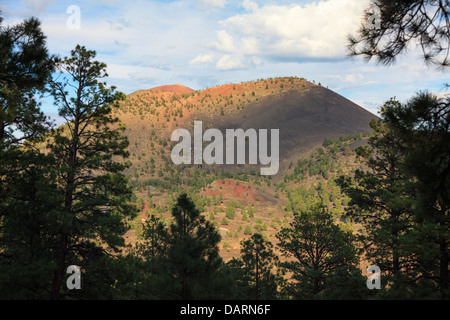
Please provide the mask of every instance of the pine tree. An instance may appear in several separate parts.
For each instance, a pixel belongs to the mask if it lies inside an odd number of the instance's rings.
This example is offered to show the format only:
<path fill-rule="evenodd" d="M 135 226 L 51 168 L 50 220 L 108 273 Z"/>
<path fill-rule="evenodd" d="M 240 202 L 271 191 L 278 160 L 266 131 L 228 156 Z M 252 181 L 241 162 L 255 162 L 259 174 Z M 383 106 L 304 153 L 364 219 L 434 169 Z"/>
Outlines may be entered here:
<path fill-rule="evenodd" d="M 32 152 L 22 153 L 18 162 L 22 167 L 20 171 L 7 175 L 2 181 L 2 189 L 5 193 L 1 203 L 0 261 L 0 299 L 50 299 L 49 290 L 51 286 L 55 258 L 55 234 L 59 227 L 58 219 L 61 208 L 62 197 L 55 193 L 55 173 L 50 170 L 49 161 L 45 155 Z"/>
<path fill-rule="evenodd" d="M 161 255 L 165 253 L 167 249 L 167 239 L 168 235 L 165 224 L 158 218 L 154 215 L 151 215 L 150 219 L 145 221 L 143 227 L 143 236 L 144 242 L 138 246 L 141 248 L 142 253 L 146 258 L 150 260 L 156 256 Z"/>
<path fill-rule="evenodd" d="M 227 218 L 233 220 L 235 216 L 234 207 L 235 206 L 229 205 L 226 209 L 225 214 Z"/>
<path fill-rule="evenodd" d="M 422 288 L 419 297 L 434 297 L 438 290 L 441 298 L 449 299 L 449 255 L 448 251 L 449 237 L 449 169 L 448 151 L 449 131 L 449 98 L 442 99 L 425 92 L 416 95 L 404 105 L 396 105 L 382 110 L 382 117 L 385 122 L 395 133 L 403 145 L 402 150 L 403 156 L 402 160 L 403 173 L 415 181 L 412 189 L 417 193 L 417 202 L 414 209 L 415 228 L 412 232 L 415 238 L 409 244 L 417 261 L 412 271 L 416 275 L 417 287 Z M 367 60 L 374 58 L 380 63 L 387 65 L 394 63 L 397 57 L 408 50 L 408 46 L 417 40 L 421 45 L 423 59 L 426 64 L 435 66 L 442 71 L 448 70 L 449 64 L 450 31 L 448 0 L 424 0 L 402 1 L 373 0 L 364 17 L 366 23 L 361 24 L 357 37 L 350 37 L 348 47 L 351 55 L 361 55 Z M 450 86 L 445 84 L 446 89 Z"/>
<path fill-rule="evenodd" d="M 427 281 L 431 280 L 433 286 L 439 290 L 441 298 L 446 299 L 450 298 L 449 273 L 449 253 L 448 248 L 450 240 L 449 228 L 450 222 L 450 131 L 449 127 L 450 119 L 450 97 L 439 98 L 433 94 L 421 91 L 404 104 L 390 106 L 382 111 L 382 117 L 387 124 L 394 132 L 403 145 L 401 151 L 403 155 L 402 162 L 405 175 L 409 176 L 414 182 L 413 187 L 416 193 L 417 202 L 414 212 L 415 219 L 418 224 L 415 230 L 416 240 L 412 244 L 415 248 L 415 254 L 419 256 L 420 262 L 416 266 L 414 271 L 418 278 Z M 432 288 L 428 294 L 434 294 Z"/>
<path fill-rule="evenodd" d="M 375 59 L 378 63 L 389 65 L 395 62 L 397 56 L 408 51 L 410 45 L 417 41 L 422 52 L 422 57 L 425 63 L 447 70 L 449 66 L 450 30 L 449 18 L 450 18 L 449 4 L 448 0 L 415 0 L 403 1 L 381 0 L 372 0 L 364 15 L 363 20 L 356 36 L 350 36 L 348 47 L 351 55 L 362 55 L 366 60 Z"/>
<path fill-rule="evenodd" d="M 412 217 L 415 194 L 410 187 L 411 179 L 405 175 L 402 169 L 402 143 L 397 135 L 379 119 L 371 122 L 374 133 L 369 140 L 369 146 L 359 147 L 356 152 L 366 163 L 368 171 L 356 170 L 354 178 L 341 176 L 338 182 L 344 191 L 351 199 L 346 215 L 355 221 L 362 222 L 365 232 L 361 238 L 366 256 L 370 263 L 378 266 L 383 272 L 385 282 L 390 289 L 392 295 L 401 294 L 405 295 L 407 282 L 412 280 L 408 274 L 414 263 L 412 254 L 408 249 L 408 244 L 411 240 L 414 223 Z M 389 108 L 400 103 L 394 100 L 389 100 L 383 108 Z"/>
<path fill-rule="evenodd" d="M 42 92 L 49 80 L 54 67 L 54 59 L 49 55 L 46 45 L 46 38 L 41 30 L 39 20 L 31 18 L 17 25 L 5 27 L 1 25 L 4 18 L 0 17 L 0 151 L 2 152 L 9 148 L 13 147 L 27 139 L 35 138 L 45 132 L 49 125 L 44 114 L 40 110 L 35 97 Z M 3 158 L 0 153 L 0 160 Z"/>
<path fill-rule="evenodd" d="M 244 281 L 247 281 L 248 291 L 248 298 L 258 300 L 265 299 L 265 300 L 278 298 L 278 284 L 282 281 L 278 274 L 274 274 L 273 271 L 278 261 L 278 257 L 274 254 L 272 243 L 264 239 L 261 234 L 255 233 L 247 240 L 241 242 L 241 256 Z"/>
<path fill-rule="evenodd" d="M 48 290 L 51 282 L 52 260 L 54 249 L 53 243 L 57 214 L 60 209 L 60 198 L 53 193 L 55 176 L 51 169 L 51 159 L 38 151 L 35 144 L 49 128 L 50 124 L 40 110 L 36 97 L 43 93 L 45 87 L 48 83 L 53 67 L 53 61 L 47 51 L 45 37 L 41 30 L 39 20 L 31 18 L 17 25 L 4 27 L 0 16 L 0 231 L 0 299 L 45 299 L 49 297 Z"/>
<path fill-rule="evenodd" d="M 120 235 L 124 230 L 123 220 L 125 216 L 135 214 L 135 209 L 128 203 L 132 193 L 122 172 L 127 166 L 115 159 L 127 157 L 128 140 L 120 134 L 125 130 L 118 124 L 118 119 L 111 116 L 111 109 L 117 106 L 116 102 L 123 99 L 123 94 L 116 92 L 114 87 L 109 87 L 101 80 L 107 76 L 105 64 L 93 60 L 96 53 L 78 45 L 71 52 L 71 56 L 63 59 L 58 63 L 59 77 L 51 83 L 51 91 L 60 114 L 67 122 L 53 132 L 48 146 L 55 161 L 54 168 L 57 172 L 58 191 L 64 198 L 60 218 L 56 266 L 52 287 L 52 299 L 60 299 L 63 294 L 63 275 L 67 266 L 72 264 L 95 268 L 95 260 L 104 263 L 107 249 L 115 251 L 123 244 L 123 239 Z M 96 279 L 84 277 L 84 282 L 92 281 L 93 286 L 101 286 Z M 86 275 L 91 274 L 86 270 Z"/>
<path fill-rule="evenodd" d="M 217 284 L 220 281 L 219 270 L 222 266 L 222 260 L 219 255 L 218 244 L 220 241 L 221 237 L 214 225 L 204 217 L 196 207 L 193 201 L 184 193 L 178 197 L 175 204 L 172 209 L 172 215 L 174 219 L 169 228 L 169 232 L 167 253 L 162 263 L 165 267 L 164 273 L 170 277 L 170 280 L 166 282 L 166 289 L 161 293 L 162 298 L 177 299 L 216 299 L 223 294 Z"/>
<path fill-rule="evenodd" d="M 288 290 L 293 298 L 302 299 L 306 299 L 317 298 L 326 288 L 326 281 L 338 270 L 348 270 L 357 265 L 358 259 L 354 245 L 354 237 L 350 232 L 342 230 L 339 226 L 335 224 L 330 213 L 322 205 L 315 205 L 308 211 L 301 212 L 295 215 L 293 220 L 288 228 L 282 228 L 280 232 L 276 235 L 279 240 L 279 246 L 284 256 L 293 259 L 289 261 L 280 264 L 292 274 L 291 280 L 295 280 L 289 286 Z"/>
<path fill-rule="evenodd" d="M 169 242 L 169 235 L 167 226 L 162 219 L 152 215 L 151 218 L 145 221 L 143 226 L 142 243 L 137 243 L 134 250 L 125 256 L 135 264 L 131 268 L 134 273 L 134 278 L 128 281 L 135 284 L 133 291 L 138 299 L 153 299 L 164 298 L 163 294 L 167 288 L 167 283 L 171 281 L 170 276 L 167 271 L 166 265 Z"/>

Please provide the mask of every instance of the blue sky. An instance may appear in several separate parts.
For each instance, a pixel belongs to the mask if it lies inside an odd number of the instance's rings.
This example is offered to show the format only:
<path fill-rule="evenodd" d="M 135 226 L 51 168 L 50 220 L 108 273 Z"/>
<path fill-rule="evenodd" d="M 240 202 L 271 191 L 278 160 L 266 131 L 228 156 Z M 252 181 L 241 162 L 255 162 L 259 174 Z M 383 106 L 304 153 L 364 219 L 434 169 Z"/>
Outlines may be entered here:
<path fill-rule="evenodd" d="M 424 89 L 443 94 L 442 85 L 448 81 L 448 74 L 427 68 L 420 59 L 420 55 L 412 46 L 407 55 L 400 57 L 396 65 L 388 67 L 378 66 L 374 63 L 365 63 L 359 58 L 350 59 L 345 56 L 346 35 L 355 32 L 361 22 L 362 12 L 371 1 L 365 0 L 281 1 L 265 0 L 199 0 L 163 1 L 75 0 L 71 1 L 49 0 L 0 0 L 0 8 L 6 24 L 15 24 L 32 15 L 41 20 L 50 53 L 66 57 L 77 43 L 97 52 L 97 60 L 107 63 L 109 77 L 107 82 L 126 94 L 160 85 L 180 83 L 197 90 L 217 85 L 282 76 L 296 76 L 319 82 L 375 114 L 380 106 L 392 97 L 405 101 L 418 91 Z M 57 113 L 55 106 L 45 103 L 42 108 L 49 114 Z M 79 9 L 79 14 L 72 8 Z"/>

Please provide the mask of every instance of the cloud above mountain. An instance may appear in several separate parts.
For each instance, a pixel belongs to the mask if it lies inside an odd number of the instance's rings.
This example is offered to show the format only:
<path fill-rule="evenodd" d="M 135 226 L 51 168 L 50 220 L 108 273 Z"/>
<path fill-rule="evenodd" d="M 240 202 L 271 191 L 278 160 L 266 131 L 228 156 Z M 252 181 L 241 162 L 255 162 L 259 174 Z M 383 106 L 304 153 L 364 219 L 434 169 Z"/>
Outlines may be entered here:
<path fill-rule="evenodd" d="M 263 58 L 278 60 L 301 61 L 305 59 L 342 59 L 345 55 L 345 41 L 348 34 L 355 32 L 363 12 L 369 1 L 365 0 L 356 1 L 352 0 L 334 0 L 314 2 L 303 5 L 299 4 L 281 5 L 272 4 L 259 7 L 256 2 L 245 0 L 242 4 L 246 12 L 232 16 L 220 22 L 225 29 L 220 36 L 226 34 L 228 38 L 235 36 L 240 44 L 239 49 L 243 54 L 252 55 L 257 55 Z"/>

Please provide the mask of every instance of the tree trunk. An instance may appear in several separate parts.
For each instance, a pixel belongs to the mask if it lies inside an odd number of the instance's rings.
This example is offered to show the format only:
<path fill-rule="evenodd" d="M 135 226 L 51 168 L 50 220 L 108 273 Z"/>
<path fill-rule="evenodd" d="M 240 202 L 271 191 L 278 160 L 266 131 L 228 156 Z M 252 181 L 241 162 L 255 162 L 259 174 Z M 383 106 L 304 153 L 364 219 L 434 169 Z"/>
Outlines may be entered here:
<path fill-rule="evenodd" d="M 61 236 L 57 262 L 57 268 L 55 272 L 53 282 L 51 295 L 51 299 L 56 300 L 60 299 L 60 293 L 61 291 L 63 278 L 65 262 L 66 258 L 67 238 L 66 234 L 62 234 Z"/>
<path fill-rule="evenodd" d="M 400 272 L 399 252 L 398 246 L 399 248 L 397 232 L 394 235 L 394 241 L 392 250 L 393 258 L 393 268 L 392 273 L 393 271 L 393 276 L 399 276 Z"/>
<path fill-rule="evenodd" d="M 440 273 L 441 291 L 441 295 L 442 299 L 448 299 L 449 297 L 449 265 L 448 244 L 446 238 L 441 239 L 440 248 Z"/>
<path fill-rule="evenodd" d="M 4 123 L 0 123 L 0 140 L 1 142 L 4 138 L 5 127 Z"/>
<path fill-rule="evenodd" d="M 255 252 L 256 267 L 255 272 L 255 290 L 256 300 L 259 300 L 260 293 L 258 292 L 260 291 L 259 286 L 259 260 L 258 249 L 256 249 Z"/>
<path fill-rule="evenodd" d="M 72 216 L 73 199 L 73 192 L 75 181 L 75 175 L 77 155 L 78 145 L 78 138 L 79 122 L 78 111 L 74 123 L 74 133 L 72 143 L 72 148 L 68 158 L 69 170 L 67 179 L 67 183 L 65 186 L 65 199 L 64 208 L 65 206 L 64 214 L 70 217 Z M 62 286 L 63 276 L 65 267 L 67 252 L 68 242 L 70 231 L 69 233 L 70 224 L 65 226 L 64 224 L 60 240 L 60 244 L 57 261 L 57 269 L 55 273 L 52 290 L 52 299 L 59 299 Z M 63 223 L 66 224 L 68 223 L 67 219 L 64 219 Z"/>
<path fill-rule="evenodd" d="M 64 226 L 63 231 L 61 235 L 57 261 L 57 269 L 55 273 L 52 290 L 52 299 L 56 300 L 60 298 L 60 292 L 62 287 L 62 283 L 67 253 L 68 239 L 68 226 Z M 72 173 L 69 173 L 69 177 L 68 182 L 66 186 L 65 203 L 65 214 L 71 215 L 71 212 L 73 200 L 73 193 L 72 189 L 75 180 Z M 62 222 L 67 224 L 67 221 Z"/>
<path fill-rule="evenodd" d="M 185 300 L 187 299 L 187 277 L 186 273 L 187 273 L 185 269 L 183 267 L 182 274 L 182 299 Z"/>

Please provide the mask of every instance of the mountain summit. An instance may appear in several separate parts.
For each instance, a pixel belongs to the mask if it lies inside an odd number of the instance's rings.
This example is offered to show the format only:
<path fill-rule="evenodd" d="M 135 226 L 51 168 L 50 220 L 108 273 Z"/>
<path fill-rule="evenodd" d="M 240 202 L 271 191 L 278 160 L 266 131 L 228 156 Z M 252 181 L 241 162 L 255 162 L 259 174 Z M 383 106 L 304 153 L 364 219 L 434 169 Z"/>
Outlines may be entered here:
<path fill-rule="evenodd" d="M 194 92 L 194 90 L 181 84 L 174 84 L 172 85 L 164 85 L 151 88 L 147 90 L 139 90 L 132 93 L 127 96 L 131 97 L 141 95 L 149 91 L 156 92 L 166 92 L 176 94 L 188 94 Z"/>
<path fill-rule="evenodd" d="M 194 92 L 194 90 L 180 84 L 176 84 L 172 85 L 165 85 L 152 88 L 150 90 L 154 91 L 169 92 L 175 93 L 177 94 L 181 94 Z"/>

